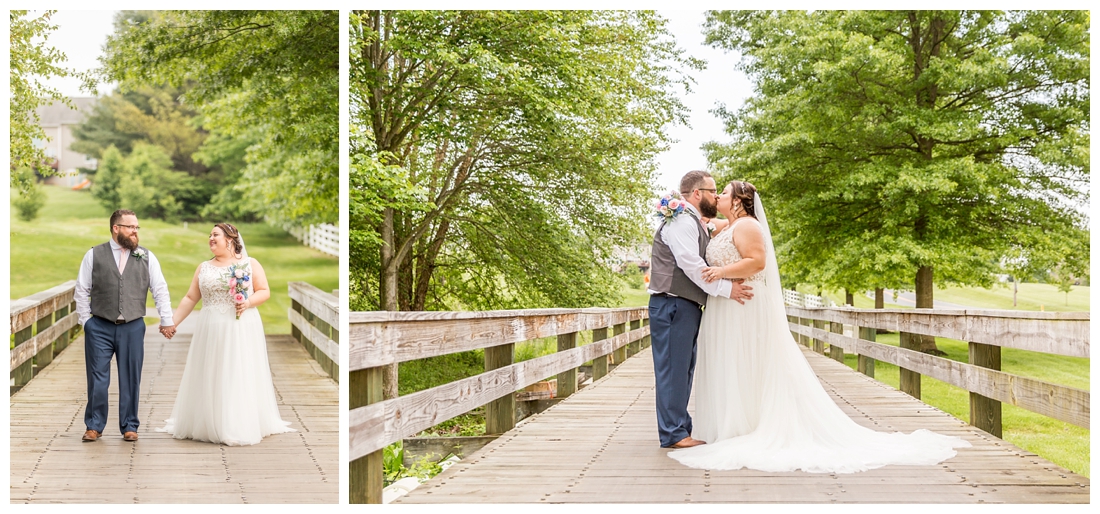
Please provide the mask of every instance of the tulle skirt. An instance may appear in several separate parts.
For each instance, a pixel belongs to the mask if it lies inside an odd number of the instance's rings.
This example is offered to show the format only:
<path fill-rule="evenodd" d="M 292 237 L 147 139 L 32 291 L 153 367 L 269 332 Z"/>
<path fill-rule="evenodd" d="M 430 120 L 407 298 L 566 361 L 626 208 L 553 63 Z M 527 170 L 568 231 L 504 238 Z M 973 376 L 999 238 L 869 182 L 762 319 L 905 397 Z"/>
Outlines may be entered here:
<path fill-rule="evenodd" d="M 861 426 L 848 417 L 828 395 L 789 332 L 781 298 L 771 298 L 767 287 L 754 287 L 755 297 L 743 305 L 725 298 L 710 297 L 700 324 L 695 389 L 694 437 L 709 444 L 671 452 L 669 456 L 690 467 L 717 470 L 752 469 L 771 472 L 793 471 L 850 473 L 891 465 L 933 465 L 957 455 L 955 448 L 971 446 L 966 440 L 921 429 L 909 434 L 880 432 Z"/>
<path fill-rule="evenodd" d="M 234 309 L 222 312 L 212 306 L 198 311 L 197 327 L 191 342 L 181 382 L 170 419 L 166 420 L 166 426 L 157 430 L 172 434 L 175 439 L 190 439 L 234 446 L 257 444 L 267 435 L 295 431 L 280 416 L 271 376 L 262 322 L 258 311 L 254 308 L 246 310 L 237 321 Z"/>

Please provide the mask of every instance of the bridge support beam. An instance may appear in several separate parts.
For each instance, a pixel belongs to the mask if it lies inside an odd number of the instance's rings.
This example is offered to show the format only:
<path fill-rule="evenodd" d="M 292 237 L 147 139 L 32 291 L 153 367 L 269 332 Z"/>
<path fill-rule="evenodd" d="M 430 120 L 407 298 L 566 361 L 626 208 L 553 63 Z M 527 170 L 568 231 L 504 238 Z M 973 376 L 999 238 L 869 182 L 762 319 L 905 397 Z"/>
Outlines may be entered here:
<path fill-rule="evenodd" d="M 858 355 L 857 366 L 857 371 L 869 377 L 874 378 L 875 374 L 875 361 L 874 359 L 864 355 Z M 859 338 L 865 340 L 874 342 L 876 340 L 877 328 L 859 327 Z"/>
<path fill-rule="evenodd" d="M 510 393 L 487 404 L 485 413 L 486 429 L 486 434 L 501 434 L 515 427 L 516 419 L 515 391 Z M 485 367 L 486 372 L 511 365 L 514 361 L 514 342 L 484 349 Z"/>
<path fill-rule="evenodd" d="M 899 368 L 899 389 L 917 399 L 921 399 L 921 374 L 904 368 Z M 920 341 L 920 335 L 903 332 L 899 332 L 899 340 L 901 348 L 919 351 Z"/>
<path fill-rule="evenodd" d="M 593 373 L 593 382 L 607 375 L 609 370 L 608 365 L 608 355 L 596 357 L 593 361 L 592 371 Z M 592 342 L 594 343 L 608 338 L 608 328 L 599 328 L 593 330 Z"/>
<path fill-rule="evenodd" d="M 1002 439 L 1002 409 L 1001 402 L 970 391 L 969 395 L 970 405 L 970 424 L 997 437 Z M 969 364 L 1000 371 L 1001 367 L 1001 348 L 997 346 L 969 342 Z"/>
<path fill-rule="evenodd" d="M 383 450 L 381 449 L 349 462 L 349 502 L 353 504 L 381 504 L 384 477 L 383 464 Z M 349 372 L 349 408 L 354 409 L 383 400 L 383 368 L 377 367 Z"/>
<path fill-rule="evenodd" d="M 844 348 L 836 345 L 830 344 L 829 352 L 829 356 L 840 363 L 844 363 Z M 830 332 L 843 335 L 844 325 L 836 322 L 830 322 Z"/>
<path fill-rule="evenodd" d="M 569 396 L 576 392 L 577 388 L 577 368 L 573 368 L 557 374 L 557 383 L 556 398 L 564 398 Z M 557 352 L 563 352 L 576 348 L 577 332 L 557 335 Z"/>

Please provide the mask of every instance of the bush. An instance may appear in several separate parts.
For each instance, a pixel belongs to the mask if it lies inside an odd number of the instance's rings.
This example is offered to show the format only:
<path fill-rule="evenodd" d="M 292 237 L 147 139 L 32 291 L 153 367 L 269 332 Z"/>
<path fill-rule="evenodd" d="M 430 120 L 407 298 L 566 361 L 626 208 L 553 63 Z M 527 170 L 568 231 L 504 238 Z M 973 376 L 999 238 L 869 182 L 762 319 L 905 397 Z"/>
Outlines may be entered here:
<path fill-rule="evenodd" d="M 14 191 L 15 196 L 12 200 L 12 205 L 16 208 L 18 218 L 24 221 L 29 222 L 37 218 L 38 213 L 45 204 L 46 200 L 46 196 L 41 187 L 33 182 L 33 173 L 29 168 L 25 168 L 16 172 L 18 173 L 31 176 L 31 185 L 29 189 L 25 191 Z"/>

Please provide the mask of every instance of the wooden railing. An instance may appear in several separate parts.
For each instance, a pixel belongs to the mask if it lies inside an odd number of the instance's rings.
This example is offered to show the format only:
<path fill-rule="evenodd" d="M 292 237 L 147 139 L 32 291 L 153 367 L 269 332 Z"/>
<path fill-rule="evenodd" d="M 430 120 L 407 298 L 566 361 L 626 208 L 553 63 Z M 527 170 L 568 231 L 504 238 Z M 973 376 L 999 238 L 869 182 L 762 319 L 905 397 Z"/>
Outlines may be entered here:
<path fill-rule="evenodd" d="M 842 363 L 845 352 L 858 354 L 857 371 L 874 377 L 874 361 L 888 362 L 901 368 L 900 390 L 920 399 L 920 378 L 922 374 L 970 392 L 970 423 L 998 437 L 1002 437 L 1001 402 L 1086 428 L 1090 426 L 1090 392 L 1001 371 L 1001 347 L 1073 357 L 1090 358 L 1090 314 L 991 310 L 808 308 L 788 306 L 787 311 L 790 329 L 796 338 L 819 353 L 826 354 L 825 344 L 829 344 L 828 355 Z M 965 363 L 931 355 L 907 347 L 905 334 L 921 334 L 967 341 L 969 345 L 969 362 Z M 902 348 L 875 342 L 877 328 L 902 333 Z M 853 325 L 852 336 L 843 335 L 845 325 Z"/>
<path fill-rule="evenodd" d="M 479 312 L 353 312 L 349 314 L 349 395 L 350 403 L 349 444 L 351 503 L 382 503 L 382 450 L 388 445 L 486 404 L 486 433 L 504 433 L 515 426 L 515 391 L 557 375 L 557 397 L 567 397 L 577 389 L 577 368 L 588 361 L 593 361 L 593 380 L 608 374 L 610 354 L 617 363 L 649 346 L 648 308 L 610 309 L 549 309 Z M 382 401 L 382 372 L 386 365 L 477 349 L 485 349 L 485 373 L 389 400 Z M 513 364 L 515 342 L 557 336 L 557 353 Z M 593 343 L 577 347 L 578 333 L 591 330 Z"/>
<path fill-rule="evenodd" d="M 288 290 L 292 301 L 288 314 L 291 325 L 292 336 L 298 341 L 333 380 L 339 381 L 339 333 L 337 328 L 339 324 L 339 303 L 337 297 L 305 282 L 288 282 Z"/>
<path fill-rule="evenodd" d="M 10 377 L 13 381 L 10 394 L 27 384 L 38 372 L 52 361 L 54 357 L 67 347 L 79 330 L 73 297 L 76 281 L 70 281 L 30 296 L 12 301 L 10 307 L 10 325 L 14 346 L 10 351 Z"/>

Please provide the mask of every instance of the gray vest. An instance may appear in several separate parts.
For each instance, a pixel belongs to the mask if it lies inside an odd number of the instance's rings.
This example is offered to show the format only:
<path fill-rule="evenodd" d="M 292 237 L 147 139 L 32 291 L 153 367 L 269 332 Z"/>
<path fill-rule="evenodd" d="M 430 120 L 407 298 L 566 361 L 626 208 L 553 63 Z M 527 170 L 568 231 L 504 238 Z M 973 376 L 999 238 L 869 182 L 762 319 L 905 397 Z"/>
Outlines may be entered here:
<path fill-rule="evenodd" d="M 677 266 L 674 255 L 668 245 L 664 243 L 662 236 L 666 223 L 662 222 L 654 237 L 651 252 L 650 289 L 656 291 L 670 294 L 688 299 L 700 305 L 705 305 L 708 295 L 701 289 Z M 705 251 L 710 239 L 709 233 L 700 224 L 698 241 L 699 255 L 705 259 Z M 691 216 L 692 222 L 699 224 L 699 220 L 692 211 L 686 210 L 682 213 Z"/>
<path fill-rule="evenodd" d="M 110 242 L 92 247 L 93 257 L 92 283 L 90 297 L 91 313 L 95 316 L 114 321 L 120 317 L 127 322 L 142 318 L 145 314 L 150 282 L 149 273 L 149 251 L 143 247 L 137 247 L 145 252 L 145 257 L 137 258 L 131 254 L 128 258 L 124 272 L 120 275 Z"/>

